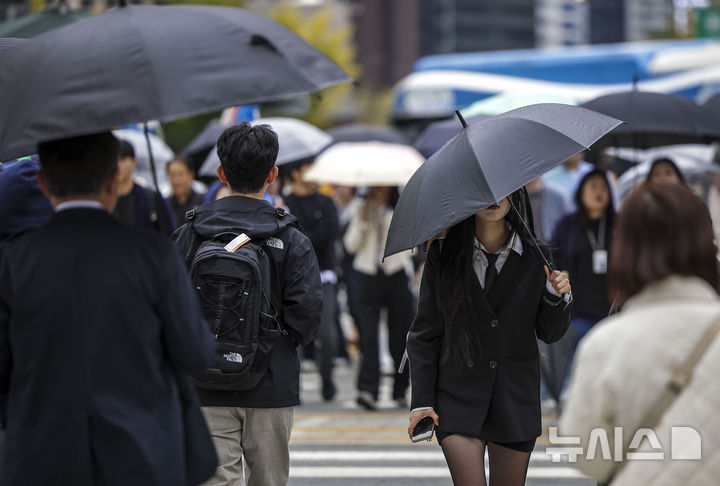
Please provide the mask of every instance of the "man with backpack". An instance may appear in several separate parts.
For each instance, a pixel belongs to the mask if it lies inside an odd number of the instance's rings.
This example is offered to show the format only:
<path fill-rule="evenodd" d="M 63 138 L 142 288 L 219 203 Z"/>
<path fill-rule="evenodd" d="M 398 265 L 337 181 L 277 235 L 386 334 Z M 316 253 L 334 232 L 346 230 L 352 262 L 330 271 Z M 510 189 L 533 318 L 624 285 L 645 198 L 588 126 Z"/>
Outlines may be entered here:
<path fill-rule="evenodd" d="M 204 205 L 188 213 L 188 222 L 173 235 L 189 270 L 206 319 L 218 343 L 214 366 L 194 378 L 219 457 L 219 465 L 215 475 L 206 485 L 239 484 L 244 472 L 246 486 L 287 484 L 289 476 L 289 442 L 295 406 L 299 404 L 299 365 L 296 347 L 311 342 L 320 324 L 323 297 L 317 261 L 309 240 L 299 229 L 294 217 L 263 200 L 266 187 L 276 179 L 278 171 L 275 165 L 278 149 L 277 136 L 268 125 L 253 126 L 243 123 L 226 129 L 216 143 L 221 164 L 217 169 L 219 178 L 229 186 L 232 195 Z"/>

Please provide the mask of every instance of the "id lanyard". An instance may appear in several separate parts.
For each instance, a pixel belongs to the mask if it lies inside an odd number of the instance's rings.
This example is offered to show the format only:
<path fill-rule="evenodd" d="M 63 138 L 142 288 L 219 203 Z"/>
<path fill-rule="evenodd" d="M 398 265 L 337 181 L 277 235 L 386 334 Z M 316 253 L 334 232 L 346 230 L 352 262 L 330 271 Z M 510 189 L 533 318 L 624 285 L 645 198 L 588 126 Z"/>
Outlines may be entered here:
<path fill-rule="evenodd" d="M 587 230 L 587 235 L 592 251 L 592 260 L 593 272 L 597 274 L 605 274 L 607 271 L 607 250 L 604 249 L 606 224 L 606 218 L 604 217 L 599 221 L 598 232 L 598 236 L 597 240 L 594 233 L 589 227 Z"/>

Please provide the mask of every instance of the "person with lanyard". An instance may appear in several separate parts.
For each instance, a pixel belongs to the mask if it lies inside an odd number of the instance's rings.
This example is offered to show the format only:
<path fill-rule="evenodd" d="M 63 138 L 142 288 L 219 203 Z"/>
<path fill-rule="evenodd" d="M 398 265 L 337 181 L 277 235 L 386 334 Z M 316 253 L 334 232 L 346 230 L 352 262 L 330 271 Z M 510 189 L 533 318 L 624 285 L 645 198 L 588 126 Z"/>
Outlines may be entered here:
<path fill-rule="evenodd" d="M 455 485 L 486 485 L 485 449 L 489 458 L 490 485 L 517 486 L 525 484 L 530 455 L 541 432 L 539 356 L 536 336 L 548 343 L 558 341 L 568 328 L 571 308 L 570 283 L 566 275 L 553 269 L 549 249 L 538 243 L 533 224 L 532 211 L 526 190 L 522 188 L 509 196 L 453 226 L 442 236 L 430 243 L 420 289 L 418 309 L 407 339 L 412 396 L 408 433 L 412 437 L 416 426 L 425 416 L 433 419 L 437 436 Z"/>
<path fill-rule="evenodd" d="M 607 291 L 607 279 L 608 251 L 611 246 L 615 214 L 609 181 L 606 172 L 600 169 L 596 169 L 584 175 L 579 184 L 575 196 L 576 211 L 568 215 L 558 222 L 553 235 L 552 246 L 559 269 L 567 273 L 573 282 L 574 300 L 570 329 L 561 342 L 556 345 L 564 350 L 567 355 L 567 364 L 563 378 L 567 376 L 575 349 L 580 341 L 593 326 L 610 313 L 611 307 Z"/>

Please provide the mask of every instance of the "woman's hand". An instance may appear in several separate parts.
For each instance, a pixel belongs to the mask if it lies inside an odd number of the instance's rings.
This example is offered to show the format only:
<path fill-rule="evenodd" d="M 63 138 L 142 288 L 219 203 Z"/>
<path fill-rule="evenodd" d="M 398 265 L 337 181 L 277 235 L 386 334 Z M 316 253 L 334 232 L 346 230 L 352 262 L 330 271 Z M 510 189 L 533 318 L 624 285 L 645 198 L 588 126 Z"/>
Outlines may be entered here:
<path fill-rule="evenodd" d="M 411 439 L 412 437 L 412 433 L 419 421 L 423 418 L 428 416 L 432 417 L 436 427 L 439 425 L 439 417 L 432 408 L 428 409 L 418 410 L 411 412 L 409 419 L 408 434 Z"/>
<path fill-rule="evenodd" d="M 548 281 L 559 294 L 569 294 L 571 289 L 570 285 L 569 280 L 566 274 L 557 270 L 556 270 L 551 273 L 545 264 L 544 268 Z"/>

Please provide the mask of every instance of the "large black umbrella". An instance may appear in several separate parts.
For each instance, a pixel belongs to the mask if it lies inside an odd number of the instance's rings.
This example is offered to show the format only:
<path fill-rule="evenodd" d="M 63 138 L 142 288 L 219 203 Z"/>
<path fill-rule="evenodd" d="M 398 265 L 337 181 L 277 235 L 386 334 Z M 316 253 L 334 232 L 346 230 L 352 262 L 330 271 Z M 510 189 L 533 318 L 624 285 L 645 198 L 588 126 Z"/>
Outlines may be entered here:
<path fill-rule="evenodd" d="M 704 103 L 702 105 L 705 109 L 711 112 L 716 118 L 720 118 L 720 94 L 716 94 L 710 98 Z"/>
<path fill-rule="evenodd" d="M 448 119 L 437 121 L 429 124 L 418 136 L 413 145 L 420 152 L 426 157 L 429 157 L 461 131 L 462 125 L 456 117 L 453 117 Z M 469 124 L 473 124 L 490 117 L 487 115 L 476 115 L 467 120 Z"/>
<path fill-rule="evenodd" d="M 237 105 L 250 104 L 289 95 L 311 92 L 350 79 L 338 66 L 291 31 L 267 18 L 238 9 L 206 6 L 132 6 L 120 8 L 82 20 L 31 39 L 5 54 L 0 77 L 0 161 L 33 151 L 37 142 L 97 132 L 152 119 L 168 120 Z"/>
<path fill-rule="evenodd" d="M 516 109 L 464 127 L 458 135 L 440 149 L 417 170 L 405 187 L 394 212 L 384 253 L 387 256 L 416 246 L 475 213 L 497 202 L 575 154 L 585 149 L 622 122 L 616 119 L 582 108 L 560 104 L 537 104 Z"/>
<path fill-rule="evenodd" d="M 615 130 L 599 143 L 603 145 L 625 147 L 647 148 L 657 146 L 693 143 L 705 143 L 720 138 L 720 118 L 715 117 L 710 110 L 700 106 L 688 98 L 671 94 L 637 91 L 630 91 L 605 95 L 585 103 L 581 106 L 628 122 Z"/>

